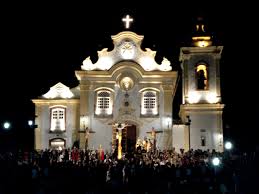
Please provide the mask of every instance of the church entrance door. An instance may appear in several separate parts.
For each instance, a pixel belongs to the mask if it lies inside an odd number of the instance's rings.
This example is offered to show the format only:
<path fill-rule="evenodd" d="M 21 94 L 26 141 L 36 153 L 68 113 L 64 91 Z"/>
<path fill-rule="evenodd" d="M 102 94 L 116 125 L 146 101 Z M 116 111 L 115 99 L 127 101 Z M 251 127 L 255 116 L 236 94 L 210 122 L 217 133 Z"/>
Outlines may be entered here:
<path fill-rule="evenodd" d="M 130 126 L 126 126 L 122 131 L 122 148 L 124 153 L 128 152 L 129 153 L 134 151 L 135 150 L 136 140 L 136 126 L 134 125 L 128 125 Z"/>
<path fill-rule="evenodd" d="M 60 148 L 64 149 L 66 146 L 66 141 L 64 139 L 60 138 L 52 138 L 54 139 L 50 139 L 49 142 L 49 147 L 52 149 L 60 149 Z"/>

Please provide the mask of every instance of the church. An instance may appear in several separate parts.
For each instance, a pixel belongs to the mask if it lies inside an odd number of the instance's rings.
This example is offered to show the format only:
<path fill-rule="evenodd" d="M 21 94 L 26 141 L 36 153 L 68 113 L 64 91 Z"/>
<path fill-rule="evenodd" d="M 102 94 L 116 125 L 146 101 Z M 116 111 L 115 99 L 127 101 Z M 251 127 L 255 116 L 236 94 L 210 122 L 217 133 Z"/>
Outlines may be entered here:
<path fill-rule="evenodd" d="M 180 47 L 179 61 L 181 65 L 181 72 L 172 70 L 173 65 L 165 56 L 160 64 L 155 61 L 156 51 L 141 46 L 144 36 L 128 30 L 133 19 L 128 15 L 121 20 L 125 23 L 126 30 L 110 36 L 114 46 L 110 52 L 107 48 L 97 51 L 98 59 L 94 64 L 89 56 L 82 62 L 80 70 L 76 70 L 75 74 L 78 81 L 78 86 L 71 88 L 59 82 L 36 99 L 32 99 L 35 106 L 36 119 L 35 138 L 35 149 L 60 148 L 71 148 L 76 145 L 82 149 L 99 149 L 100 147 L 106 151 L 110 151 L 118 147 L 124 152 L 129 152 L 135 149 L 137 143 L 150 141 L 154 149 L 175 149 L 176 151 L 194 149 L 223 151 L 223 134 L 222 115 L 224 106 L 221 102 L 220 73 L 220 62 L 223 46 L 213 45 L 211 36 L 206 34 L 202 22 L 196 25 L 197 36 L 192 36 L 192 46 Z M 180 78 L 182 83 L 181 87 L 182 97 L 179 114 L 180 121 L 174 123 L 173 116 L 173 102 Z"/>

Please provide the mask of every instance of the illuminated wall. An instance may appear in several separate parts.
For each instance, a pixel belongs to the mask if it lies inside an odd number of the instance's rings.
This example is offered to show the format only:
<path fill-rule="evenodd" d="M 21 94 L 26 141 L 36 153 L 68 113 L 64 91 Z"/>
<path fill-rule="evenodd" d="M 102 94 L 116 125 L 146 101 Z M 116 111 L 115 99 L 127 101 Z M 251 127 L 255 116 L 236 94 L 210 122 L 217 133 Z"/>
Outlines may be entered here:
<path fill-rule="evenodd" d="M 223 47 L 221 46 L 210 46 L 206 47 L 182 47 L 180 51 L 180 57 L 182 72 L 182 104 L 180 110 L 180 115 L 182 120 L 185 121 L 187 116 L 189 116 L 191 121 L 190 123 L 189 130 L 185 130 L 185 133 L 189 133 L 190 137 L 190 148 L 197 149 L 214 149 L 218 151 L 223 151 L 223 133 L 222 114 L 224 106 L 221 102 L 220 73 L 220 60 Z M 200 73 L 202 73 L 203 79 L 199 80 Z"/>

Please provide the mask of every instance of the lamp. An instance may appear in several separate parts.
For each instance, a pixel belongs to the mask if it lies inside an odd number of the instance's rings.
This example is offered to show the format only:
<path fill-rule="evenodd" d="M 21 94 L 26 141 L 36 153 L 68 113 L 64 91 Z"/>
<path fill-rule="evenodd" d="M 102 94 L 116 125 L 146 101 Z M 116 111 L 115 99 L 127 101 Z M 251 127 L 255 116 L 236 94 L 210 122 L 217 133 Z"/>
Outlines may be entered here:
<path fill-rule="evenodd" d="M 8 128 L 9 130 L 11 126 L 10 122 L 5 122 L 3 125 L 4 129 L 8 130 Z"/>
<path fill-rule="evenodd" d="M 231 150 L 232 148 L 232 143 L 228 141 L 225 143 L 225 147 L 227 150 Z"/>
<path fill-rule="evenodd" d="M 220 159 L 218 157 L 214 157 L 212 160 L 213 167 L 214 166 L 219 166 L 220 163 Z"/>
<path fill-rule="evenodd" d="M 28 125 L 31 127 L 33 125 L 33 121 L 32 120 L 28 120 Z"/>

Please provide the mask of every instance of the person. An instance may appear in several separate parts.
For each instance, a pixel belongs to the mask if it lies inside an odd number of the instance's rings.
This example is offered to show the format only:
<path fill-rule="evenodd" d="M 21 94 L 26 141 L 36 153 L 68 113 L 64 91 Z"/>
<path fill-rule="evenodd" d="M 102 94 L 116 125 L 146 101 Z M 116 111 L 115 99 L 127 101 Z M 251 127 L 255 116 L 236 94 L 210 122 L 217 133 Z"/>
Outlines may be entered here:
<path fill-rule="evenodd" d="M 142 149 L 142 143 L 140 138 L 138 138 L 136 145 L 136 149 L 137 151 Z"/>
<path fill-rule="evenodd" d="M 152 145 L 153 147 L 151 140 L 149 138 L 147 141 L 147 152 L 151 151 L 152 149 Z"/>
<path fill-rule="evenodd" d="M 85 133 L 85 148 L 87 151 L 88 147 L 88 142 L 89 136 L 90 134 L 89 129 L 87 126 Z"/>
<path fill-rule="evenodd" d="M 102 145 L 100 145 L 99 148 L 99 159 L 102 161 L 104 161 L 104 151 L 102 147 Z"/>
<path fill-rule="evenodd" d="M 142 144 L 143 144 L 143 150 L 146 151 L 147 151 L 147 146 L 148 142 L 146 137 L 145 136 Z"/>

